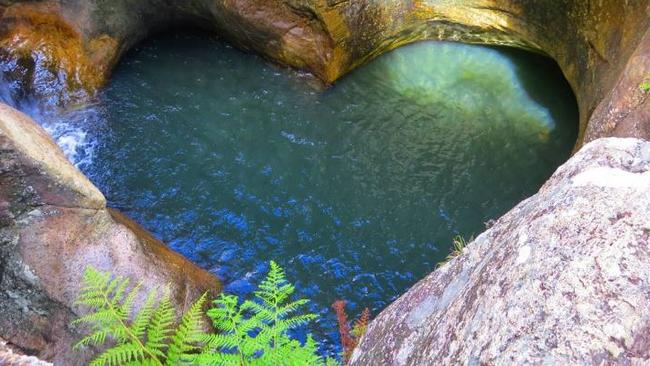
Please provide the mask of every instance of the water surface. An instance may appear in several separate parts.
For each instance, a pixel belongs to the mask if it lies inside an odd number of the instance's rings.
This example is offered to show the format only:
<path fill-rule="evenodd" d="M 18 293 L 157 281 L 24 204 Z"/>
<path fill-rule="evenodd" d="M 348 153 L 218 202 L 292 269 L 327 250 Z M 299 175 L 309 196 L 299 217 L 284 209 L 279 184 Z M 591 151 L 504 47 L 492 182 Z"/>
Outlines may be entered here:
<path fill-rule="evenodd" d="M 267 262 L 273 259 L 285 268 L 301 295 L 313 299 L 312 310 L 324 316 L 315 330 L 322 337 L 335 337 L 335 323 L 328 306 L 339 297 L 350 301 L 350 313 L 369 307 L 376 313 L 432 270 L 448 253 L 453 235 L 469 237 L 484 230 L 485 222 L 500 216 L 524 198 L 532 195 L 568 155 L 576 137 L 577 112 L 573 95 L 553 64 L 544 58 L 509 50 L 449 43 L 415 43 L 384 55 L 322 91 L 307 77 L 244 53 L 208 35 L 180 34 L 157 37 L 142 44 L 123 59 L 97 104 L 69 116 L 67 125 L 59 125 L 59 143 L 106 195 L 110 205 L 121 210 L 200 266 L 220 276 L 231 292 L 248 293 L 267 270 Z M 60 126 L 82 127 L 84 144 Z"/>

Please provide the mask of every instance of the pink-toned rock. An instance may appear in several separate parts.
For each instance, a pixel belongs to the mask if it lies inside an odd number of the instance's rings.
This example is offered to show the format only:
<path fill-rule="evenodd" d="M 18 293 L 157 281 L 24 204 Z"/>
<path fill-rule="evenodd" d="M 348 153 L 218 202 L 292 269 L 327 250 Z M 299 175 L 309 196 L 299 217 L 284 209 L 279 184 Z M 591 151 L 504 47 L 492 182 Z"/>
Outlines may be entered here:
<path fill-rule="evenodd" d="M 26 116 L 4 105 L 0 105 L 0 315 L 0 336 L 25 352 L 53 362 L 58 365 L 83 365 L 88 359 L 90 352 L 74 353 L 70 346 L 81 336 L 70 324 L 79 310 L 72 304 L 80 288 L 83 271 L 87 265 L 143 281 L 145 289 L 169 284 L 176 308 L 184 310 L 205 291 L 219 292 L 220 284 L 216 278 L 168 248 L 119 212 L 106 208 L 104 197 L 77 169 L 73 167 L 43 129 Z"/>
<path fill-rule="evenodd" d="M 6 342 L 0 338 L 0 366 L 52 366 L 52 364 L 48 362 L 43 361 L 33 356 L 27 356 L 15 350 L 8 346 Z"/>
<path fill-rule="evenodd" d="M 650 140 L 650 91 L 638 87 L 650 77 L 650 29 L 645 34 L 641 42 L 626 64 L 625 72 L 621 74 L 614 87 L 599 104 L 593 114 L 585 134 L 584 141 L 588 142 L 603 136 L 636 137 Z"/>
<path fill-rule="evenodd" d="M 587 144 L 555 173 L 537 194 L 519 204 L 466 247 L 463 253 L 419 282 L 374 319 L 353 355 L 350 365 L 647 365 L 650 361 L 650 143 L 638 139 L 604 138 Z"/>

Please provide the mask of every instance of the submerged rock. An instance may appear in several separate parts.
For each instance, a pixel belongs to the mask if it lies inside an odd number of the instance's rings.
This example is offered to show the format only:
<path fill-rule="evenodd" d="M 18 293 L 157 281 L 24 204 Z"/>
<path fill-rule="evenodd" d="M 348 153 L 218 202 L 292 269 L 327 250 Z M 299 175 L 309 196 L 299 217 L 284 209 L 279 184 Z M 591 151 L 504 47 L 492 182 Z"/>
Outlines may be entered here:
<path fill-rule="evenodd" d="M 126 217 L 106 207 L 103 195 L 71 164 L 43 129 L 22 113 L 0 103 L 0 337 L 27 353 L 61 365 L 84 365 L 91 352 L 77 353 L 71 351 L 71 344 L 80 338 L 77 330 L 69 324 L 80 311 L 73 303 L 79 292 L 84 269 L 88 265 L 143 281 L 145 289 L 169 284 L 176 308 L 186 310 L 204 291 L 218 291 L 220 286 L 216 278 L 168 248 Z"/>
<path fill-rule="evenodd" d="M 387 308 L 372 322 L 352 357 L 351 365 L 381 365 L 488 364 L 509 365 L 536 364 L 569 365 L 637 364 L 650 361 L 650 203 L 650 143 L 635 139 L 605 138 L 587 144 L 555 173 L 537 194 L 519 204 L 466 247 L 462 254 L 429 275 Z"/>

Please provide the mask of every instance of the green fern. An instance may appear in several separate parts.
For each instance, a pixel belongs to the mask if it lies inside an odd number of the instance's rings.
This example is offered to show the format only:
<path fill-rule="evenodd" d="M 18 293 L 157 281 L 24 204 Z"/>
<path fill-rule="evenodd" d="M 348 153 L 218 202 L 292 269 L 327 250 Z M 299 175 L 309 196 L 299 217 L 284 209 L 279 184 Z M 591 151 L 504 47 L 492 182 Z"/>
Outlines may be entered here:
<path fill-rule="evenodd" d="M 201 336 L 203 327 L 202 314 L 202 307 L 206 299 L 205 294 L 193 305 L 188 313 L 183 316 L 178 327 L 174 330 L 175 318 L 175 311 L 171 303 L 169 291 L 166 287 L 162 292 L 155 288 L 149 291 L 139 311 L 133 317 L 133 307 L 141 288 L 141 284 L 134 285 L 128 292 L 129 279 L 119 276 L 114 278 L 108 273 L 99 271 L 89 265 L 84 273 L 84 285 L 76 303 L 88 307 L 90 312 L 74 321 L 75 325 L 88 325 L 91 331 L 73 347 L 77 349 L 87 346 L 103 346 L 109 341 L 113 342 L 112 346 L 101 353 L 90 362 L 90 366 L 147 365 L 176 365 L 187 363 L 189 353 L 197 349 L 194 345 Z"/>
<path fill-rule="evenodd" d="M 313 314 L 298 314 L 299 309 L 309 301 L 303 299 L 290 301 L 295 289 L 286 279 L 285 272 L 274 262 L 270 262 L 270 272 L 254 293 L 256 299 L 240 302 L 237 296 L 222 294 L 214 301 L 214 307 L 206 312 L 218 333 L 204 333 L 203 314 L 202 308 L 206 300 L 206 293 L 197 301 L 175 326 L 176 311 L 172 304 L 168 287 L 161 291 L 154 289 L 148 292 L 139 310 L 134 315 L 134 304 L 141 289 L 141 283 L 129 288 L 129 279 L 122 277 L 116 277 L 88 266 L 84 276 L 84 286 L 77 300 L 77 304 L 88 307 L 91 311 L 72 323 L 78 325 L 87 325 L 91 331 L 75 345 L 75 349 L 88 346 L 104 346 L 110 342 L 110 347 L 101 353 L 89 363 L 93 366 L 145 365 L 150 366 L 203 365 L 228 366 L 295 366 L 334 366 L 339 364 L 336 360 L 318 355 L 318 344 L 310 335 L 304 344 L 290 337 L 288 331 L 304 325 L 317 317 Z"/>
<path fill-rule="evenodd" d="M 283 269 L 271 260 L 269 273 L 254 293 L 256 301 L 245 301 L 240 305 L 236 296 L 222 294 L 214 303 L 215 307 L 207 311 L 207 315 L 211 318 L 218 333 L 208 335 L 203 339 L 205 346 L 203 352 L 195 359 L 199 364 L 222 365 L 226 366 L 233 365 L 325 365 L 333 360 L 327 360 L 317 355 L 317 343 L 309 336 L 304 345 L 288 336 L 288 331 L 304 325 L 317 317 L 313 314 L 296 314 L 300 308 L 309 301 L 304 299 L 289 301 L 296 288 L 287 281 Z"/>

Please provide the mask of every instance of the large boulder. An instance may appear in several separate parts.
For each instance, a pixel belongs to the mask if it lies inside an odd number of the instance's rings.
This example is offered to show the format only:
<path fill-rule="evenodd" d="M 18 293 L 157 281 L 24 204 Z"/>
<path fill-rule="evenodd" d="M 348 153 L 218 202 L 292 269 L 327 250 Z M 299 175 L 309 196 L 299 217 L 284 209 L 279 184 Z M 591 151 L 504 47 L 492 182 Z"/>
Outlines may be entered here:
<path fill-rule="evenodd" d="M 81 310 L 73 304 L 78 294 L 86 265 L 144 281 L 145 289 L 169 284 L 176 308 L 184 310 L 205 291 L 218 291 L 220 286 L 216 278 L 168 248 L 130 220 L 114 210 L 107 209 L 104 197 L 66 158 L 44 130 L 27 116 L 7 106 L 0 105 L 0 337 L 19 349 L 59 365 L 82 365 L 87 361 L 91 352 L 75 353 L 71 351 L 71 344 L 80 337 L 79 331 L 69 324 Z"/>
<path fill-rule="evenodd" d="M 382 312 L 372 322 L 352 357 L 351 365 L 521 365 L 525 364 L 564 365 L 613 365 L 648 364 L 650 360 L 650 143 L 636 139 L 604 138 L 587 144 L 555 173 L 537 194 L 519 204 L 466 247 L 462 254 L 427 276 Z"/>

